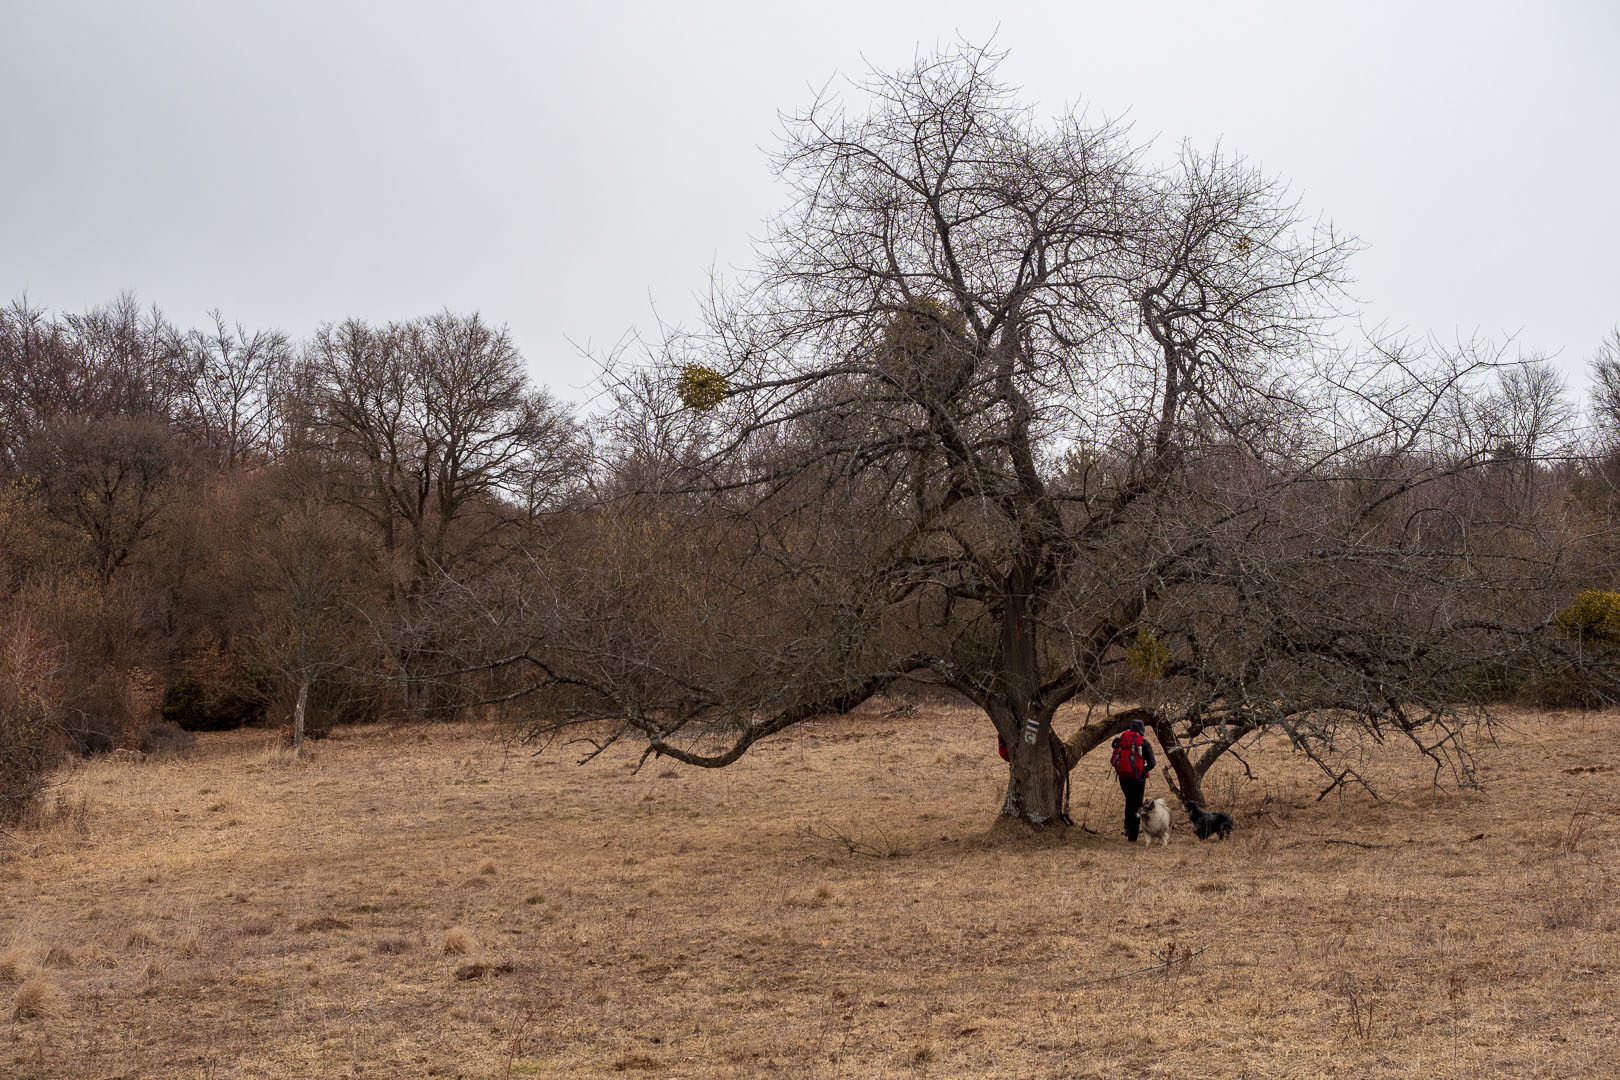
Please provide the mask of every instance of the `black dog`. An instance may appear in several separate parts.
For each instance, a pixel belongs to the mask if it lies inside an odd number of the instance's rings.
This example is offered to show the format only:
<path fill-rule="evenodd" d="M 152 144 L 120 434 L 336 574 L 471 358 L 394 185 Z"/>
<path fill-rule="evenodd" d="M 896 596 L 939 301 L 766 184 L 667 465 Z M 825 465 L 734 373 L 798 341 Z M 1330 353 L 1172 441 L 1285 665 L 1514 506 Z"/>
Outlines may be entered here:
<path fill-rule="evenodd" d="M 1194 802 L 1186 803 L 1188 815 L 1198 839 L 1203 840 L 1215 835 L 1224 840 L 1232 832 L 1235 823 L 1228 814 L 1216 812 L 1207 812 Z"/>

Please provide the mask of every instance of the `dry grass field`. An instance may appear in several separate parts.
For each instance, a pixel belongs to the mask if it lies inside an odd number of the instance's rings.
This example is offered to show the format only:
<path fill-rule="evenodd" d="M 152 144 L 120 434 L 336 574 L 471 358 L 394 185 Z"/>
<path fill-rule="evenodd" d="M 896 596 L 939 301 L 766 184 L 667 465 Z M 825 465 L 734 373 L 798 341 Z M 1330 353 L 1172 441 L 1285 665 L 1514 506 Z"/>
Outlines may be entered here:
<path fill-rule="evenodd" d="M 1168 848 L 1126 845 L 1117 834 L 1120 800 L 1102 753 L 1076 771 L 1073 816 L 1092 829 L 1039 837 L 990 831 L 1004 776 L 987 726 L 964 711 L 933 709 L 906 716 L 858 716 L 794 730 L 728 770 L 705 773 L 612 753 L 582 768 L 556 750 L 536 758 L 484 728 L 346 729 L 291 763 L 259 731 L 207 736 L 189 760 L 94 763 L 65 775 L 44 820 L 0 843 L 0 1075 L 7 1078 L 552 1077 L 1612 1077 L 1620 1074 L 1620 715 L 1519 714 L 1483 758 L 1484 793 L 1434 793 L 1417 763 L 1397 757 L 1382 766 L 1388 802 L 1352 792 L 1315 802 L 1319 778 L 1269 745 L 1245 754 L 1260 780 L 1224 772 L 1210 789 L 1239 822 L 1231 842 L 1199 844 L 1181 821 Z"/>

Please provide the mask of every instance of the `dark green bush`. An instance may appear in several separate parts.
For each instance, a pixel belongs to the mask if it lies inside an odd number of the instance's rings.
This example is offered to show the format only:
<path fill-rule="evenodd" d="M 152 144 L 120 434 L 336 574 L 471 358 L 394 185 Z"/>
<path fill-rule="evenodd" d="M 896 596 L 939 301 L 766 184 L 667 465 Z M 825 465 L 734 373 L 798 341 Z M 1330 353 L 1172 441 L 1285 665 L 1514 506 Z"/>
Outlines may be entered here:
<path fill-rule="evenodd" d="M 1556 624 L 1568 634 L 1587 645 L 1609 645 L 1620 643 L 1620 592 L 1589 589 L 1581 592 L 1575 601 L 1555 615 Z"/>
<path fill-rule="evenodd" d="M 262 715 L 264 705 L 235 690 L 225 689 L 212 693 L 198 680 L 188 675 L 174 680 L 165 691 L 160 711 L 165 721 L 185 731 L 215 731 L 236 729 L 256 720 Z"/>
<path fill-rule="evenodd" d="M 1620 658 L 1620 592 L 1587 588 L 1554 616 L 1553 622 L 1575 645 L 1575 656 L 1569 655 L 1533 680 L 1528 696 L 1538 705 L 1591 708 L 1614 702 L 1616 690 L 1616 663 Z"/>
<path fill-rule="evenodd" d="M 1518 698 L 1522 703 L 1549 708 L 1600 708 L 1606 704 L 1600 685 L 1588 672 L 1574 665 L 1569 665 L 1538 674 L 1526 680 Z"/>
<path fill-rule="evenodd" d="M 160 708 L 164 720 L 184 730 L 203 730 L 201 726 L 206 720 L 206 696 L 204 688 L 198 680 L 188 677 L 178 678 L 166 688 Z"/>

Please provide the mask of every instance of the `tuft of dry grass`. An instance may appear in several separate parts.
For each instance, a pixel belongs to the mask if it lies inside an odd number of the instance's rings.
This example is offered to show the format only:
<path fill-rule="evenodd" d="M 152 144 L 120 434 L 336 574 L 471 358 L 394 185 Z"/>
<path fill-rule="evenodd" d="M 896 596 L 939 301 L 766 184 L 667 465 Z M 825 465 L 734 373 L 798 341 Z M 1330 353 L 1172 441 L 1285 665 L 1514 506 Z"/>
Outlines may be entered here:
<path fill-rule="evenodd" d="M 384 955 L 396 955 L 410 951 L 413 943 L 406 937 L 399 935 L 386 935 L 377 939 L 373 943 L 374 952 Z"/>
<path fill-rule="evenodd" d="M 158 930 L 149 923 L 141 923 L 131 928 L 125 936 L 125 947 L 130 948 L 153 948 L 158 946 L 161 940 Z"/>
<path fill-rule="evenodd" d="M 27 978 L 36 970 L 31 951 L 20 942 L 14 942 L 3 951 L 0 951 L 0 982 L 18 982 Z"/>
<path fill-rule="evenodd" d="M 289 768 L 303 766 L 314 766 L 320 759 L 320 752 L 308 738 L 299 750 L 295 751 L 288 740 L 277 736 L 264 743 L 261 764 L 275 768 Z"/>
<path fill-rule="evenodd" d="M 12 1012 L 13 1019 L 18 1022 L 59 1017 L 65 1012 L 64 1004 L 60 993 L 44 973 L 36 973 L 23 981 L 16 994 Z"/>
<path fill-rule="evenodd" d="M 483 978 L 490 975 L 508 974 L 515 970 L 515 965 L 508 962 L 493 963 L 485 962 L 472 962 L 458 966 L 454 972 L 454 978 L 458 981 L 469 981 Z"/>
<path fill-rule="evenodd" d="M 92 943 L 77 949 L 72 950 L 77 960 L 76 966 L 83 968 L 97 967 L 102 968 L 117 968 L 120 963 L 118 956 L 113 952 L 97 944 Z"/>
<path fill-rule="evenodd" d="M 1620 929 L 1613 867 L 1620 856 L 1620 713 L 1521 713 L 1479 761 L 1484 792 L 1435 793 L 1420 761 L 1385 747 L 1358 765 L 1383 781 L 1384 802 L 1347 790 L 1317 801 L 1323 780 L 1278 744 L 1244 745 L 1254 781 L 1235 762 L 1210 776 L 1210 801 L 1239 822 L 1228 843 L 1198 843 L 1179 814 L 1174 844 L 1145 853 L 1119 837 L 1120 793 L 1100 755 L 1075 770 L 1071 814 L 1082 827 L 1058 834 L 992 827 L 1005 775 L 986 721 L 963 709 L 823 719 L 765 742 L 728 770 L 634 770 L 635 753 L 615 747 L 580 769 L 567 757 L 513 755 L 480 727 L 340 728 L 311 762 L 269 760 L 261 732 L 203 733 L 192 759 L 79 765 L 57 781 L 73 805 L 93 806 L 87 830 L 44 822 L 24 830 L 0 871 L 0 924 L 11 937 L 8 991 L 46 966 L 61 1001 L 84 1002 L 0 1043 L 0 1076 L 60 1080 L 119 1074 L 203 1080 L 234 1060 L 265 1076 L 679 1076 L 691 1080 L 753 1080 L 756 1076 L 943 1077 L 1299 1076 L 1389 1080 L 1519 1077 L 1608 1080 L 1620 1024 Z M 154 944 L 127 948 L 132 926 Z"/>
<path fill-rule="evenodd" d="M 77 967 L 81 962 L 82 956 L 81 950 L 70 946 L 62 945 L 53 945 L 47 950 L 43 963 L 44 967 L 63 968 Z"/>
<path fill-rule="evenodd" d="M 85 792 L 66 787 L 57 791 L 54 799 L 41 799 L 28 816 L 26 823 L 32 831 L 42 835 L 45 840 L 54 837 L 81 837 L 89 834 L 92 815 L 91 801 Z"/>

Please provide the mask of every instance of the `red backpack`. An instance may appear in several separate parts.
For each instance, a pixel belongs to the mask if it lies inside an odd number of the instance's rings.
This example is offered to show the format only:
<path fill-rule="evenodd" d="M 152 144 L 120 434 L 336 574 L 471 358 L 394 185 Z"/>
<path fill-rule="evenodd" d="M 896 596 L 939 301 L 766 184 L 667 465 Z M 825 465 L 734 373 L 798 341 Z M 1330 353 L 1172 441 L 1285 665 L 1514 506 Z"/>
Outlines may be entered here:
<path fill-rule="evenodd" d="M 1115 744 L 1111 758 L 1111 763 L 1119 775 L 1131 779 L 1141 779 L 1145 777 L 1145 761 L 1143 751 L 1144 735 L 1128 729 L 1120 735 Z"/>

